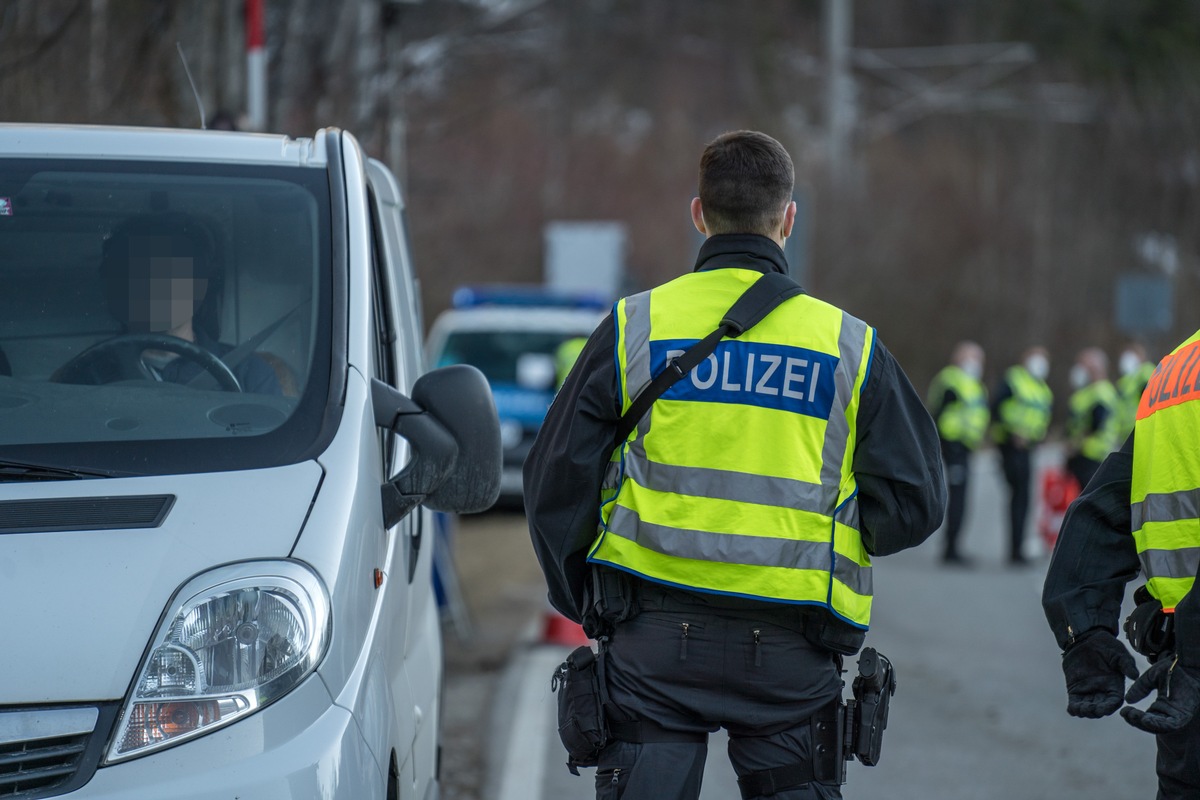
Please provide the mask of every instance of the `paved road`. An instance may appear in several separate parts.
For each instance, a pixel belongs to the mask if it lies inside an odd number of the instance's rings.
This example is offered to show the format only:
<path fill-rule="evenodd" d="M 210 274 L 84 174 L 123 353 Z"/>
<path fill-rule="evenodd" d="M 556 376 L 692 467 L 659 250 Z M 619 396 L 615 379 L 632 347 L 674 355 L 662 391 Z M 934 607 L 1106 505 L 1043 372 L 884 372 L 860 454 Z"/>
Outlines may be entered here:
<path fill-rule="evenodd" d="M 875 611 L 868 643 L 891 657 L 898 668 L 898 687 L 880 766 L 871 769 L 852 762 L 844 797 L 859 798 L 984 800 L 993 798 L 1072 799 L 1152 797 L 1155 791 L 1153 740 L 1114 717 L 1096 721 L 1067 717 L 1059 654 L 1042 615 L 1039 598 L 1047 560 L 1033 536 L 1028 543 L 1034 566 L 1016 570 L 1004 564 L 1003 488 L 996 454 L 987 451 L 977 458 L 963 549 L 977 560 L 974 570 L 945 569 L 937 561 L 937 537 L 920 549 L 877 561 Z M 549 674 L 569 649 L 531 643 L 516 647 L 501 680 L 492 712 L 494 741 L 480 796 L 489 800 L 593 798 L 593 769 L 576 778 L 567 772 L 554 728 L 553 698 L 549 690 Z M 713 739 L 702 799 L 739 798 L 722 741 Z"/>

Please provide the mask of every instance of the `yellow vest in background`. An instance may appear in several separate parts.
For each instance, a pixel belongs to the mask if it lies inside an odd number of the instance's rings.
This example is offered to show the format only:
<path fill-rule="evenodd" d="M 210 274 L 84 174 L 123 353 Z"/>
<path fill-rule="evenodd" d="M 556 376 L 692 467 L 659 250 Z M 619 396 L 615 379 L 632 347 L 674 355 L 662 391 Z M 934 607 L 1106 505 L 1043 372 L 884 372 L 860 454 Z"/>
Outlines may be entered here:
<path fill-rule="evenodd" d="M 936 421 L 941 438 L 947 441 L 960 442 L 972 449 L 977 447 L 986 433 L 990 419 L 987 404 L 987 393 L 981 382 L 973 378 L 956 365 L 949 365 L 941 370 L 935 377 L 930 387 L 928 401 L 931 408 L 937 407 L 946 391 L 951 390 L 957 399 L 941 408 Z"/>
<path fill-rule="evenodd" d="M 860 537 L 856 482 L 852 467 L 860 393 L 869 372 L 875 330 L 841 310 L 804 294 L 789 299 L 737 339 L 726 337 L 706 360 L 666 391 L 612 456 L 601 500 L 601 527 L 588 558 L 656 582 L 706 592 L 825 607 L 859 629 L 869 626 L 872 595 L 871 562 Z M 669 361 L 715 330 L 731 305 L 761 274 L 750 269 L 726 268 L 687 274 L 653 290 L 623 299 L 615 307 L 616 351 L 623 412 Z"/>
<path fill-rule="evenodd" d="M 997 442 L 1006 442 L 1014 435 L 1031 444 L 1039 442 L 1045 438 L 1051 418 L 1052 392 L 1045 382 L 1035 377 L 1022 365 L 1014 365 L 1006 371 L 1006 380 L 1013 394 L 1000 403 L 998 409 L 998 419 L 994 437 Z"/>
<path fill-rule="evenodd" d="M 1108 380 L 1099 380 L 1073 393 L 1069 401 L 1069 416 L 1067 431 L 1070 444 L 1085 457 L 1095 461 L 1101 461 L 1110 453 L 1120 447 L 1120 401 L 1115 387 Z M 1106 407 L 1109 412 L 1099 429 L 1091 429 L 1092 410 L 1098 405 Z"/>
<path fill-rule="evenodd" d="M 1192 589 L 1200 563 L 1200 402 L 1200 338 L 1199 331 L 1164 359 L 1155 370 L 1141 398 L 1136 417 L 1131 492 L 1131 511 L 1133 535 L 1150 593 L 1161 602 L 1165 610 L 1172 611 Z"/>

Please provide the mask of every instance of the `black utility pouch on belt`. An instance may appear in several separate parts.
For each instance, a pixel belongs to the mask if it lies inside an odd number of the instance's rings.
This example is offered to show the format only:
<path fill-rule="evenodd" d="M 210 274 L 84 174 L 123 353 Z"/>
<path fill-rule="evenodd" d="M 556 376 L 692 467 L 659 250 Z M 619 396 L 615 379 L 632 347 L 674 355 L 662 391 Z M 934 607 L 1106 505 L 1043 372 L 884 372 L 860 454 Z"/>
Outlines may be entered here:
<path fill-rule="evenodd" d="M 601 663 L 589 645 L 583 645 L 574 650 L 558 668 L 552 678 L 552 690 L 557 693 L 558 724 L 560 738 L 568 754 L 568 767 L 573 774 L 578 775 L 578 767 L 596 766 L 601 751 L 607 743 L 608 734 L 604 711 L 605 699 L 603 676 L 599 674 Z"/>
<path fill-rule="evenodd" d="M 1125 635 L 1131 646 L 1135 651 L 1145 656 L 1153 663 L 1164 653 L 1174 651 L 1174 615 L 1164 612 L 1161 603 L 1149 593 L 1148 588 L 1144 585 L 1135 590 L 1133 598 L 1136 604 L 1135 608 L 1126 619 L 1123 626 Z"/>

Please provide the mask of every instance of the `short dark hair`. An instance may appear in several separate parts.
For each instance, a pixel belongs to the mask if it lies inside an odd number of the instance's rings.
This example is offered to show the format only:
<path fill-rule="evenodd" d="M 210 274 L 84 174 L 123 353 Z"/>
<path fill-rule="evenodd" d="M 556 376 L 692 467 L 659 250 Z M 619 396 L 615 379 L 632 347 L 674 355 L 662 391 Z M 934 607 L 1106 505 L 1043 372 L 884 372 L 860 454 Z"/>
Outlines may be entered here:
<path fill-rule="evenodd" d="M 784 147 L 775 139 L 761 132 L 742 130 L 724 133 L 707 145 L 701 157 L 699 176 L 699 196 L 708 233 L 754 233 L 772 236 L 781 228 L 785 208 L 791 200 L 794 183 L 794 170 L 791 158 Z"/>

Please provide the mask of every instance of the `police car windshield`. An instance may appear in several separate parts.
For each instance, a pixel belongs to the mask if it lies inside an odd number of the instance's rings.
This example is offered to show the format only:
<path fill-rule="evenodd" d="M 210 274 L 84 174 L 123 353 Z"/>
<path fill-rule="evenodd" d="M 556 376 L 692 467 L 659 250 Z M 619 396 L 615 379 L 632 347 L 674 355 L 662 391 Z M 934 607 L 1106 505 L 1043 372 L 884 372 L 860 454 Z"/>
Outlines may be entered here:
<path fill-rule="evenodd" d="M 330 226 L 327 176 L 323 169 L 105 161 L 101 159 L 41 160 L 0 158 L 0 308 L 0 460 L 85 468 L 107 474 L 144 474 L 256 467 L 287 462 L 318 434 L 329 381 Z"/>
<path fill-rule="evenodd" d="M 522 357 L 531 354 L 553 355 L 560 344 L 570 336 L 566 333 L 551 331 L 489 331 L 478 330 L 453 332 L 447 336 L 446 342 L 438 358 L 437 366 L 465 363 L 476 367 L 482 371 L 491 384 L 519 383 L 518 366 Z"/>

